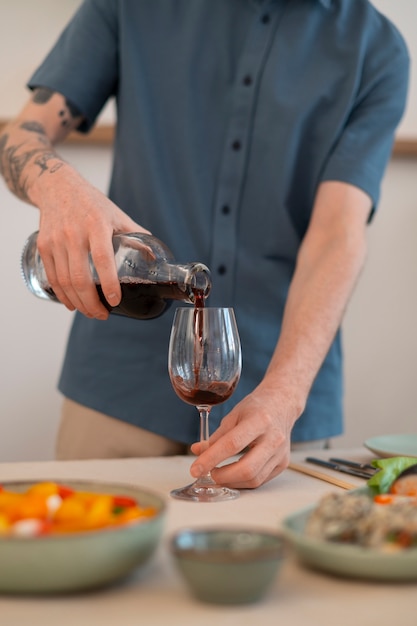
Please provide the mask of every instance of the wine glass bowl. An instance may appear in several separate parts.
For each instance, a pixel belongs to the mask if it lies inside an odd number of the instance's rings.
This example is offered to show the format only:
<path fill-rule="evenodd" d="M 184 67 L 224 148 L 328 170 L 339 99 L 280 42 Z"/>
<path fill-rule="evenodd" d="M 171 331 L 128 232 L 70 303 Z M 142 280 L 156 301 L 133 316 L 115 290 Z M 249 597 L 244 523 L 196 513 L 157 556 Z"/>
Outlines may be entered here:
<path fill-rule="evenodd" d="M 235 390 L 240 378 L 241 368 L 241 346 L 233 308 L 211 307 L 178 307 L 175 312 L 169 344 L 168 367 L 170 378 L 173 388 L 182 401 L 197 407 L 200 417 L 200 438 L 203 450 L 208 447 L 209 431 L 209 415 L 212 407 L 229 399 Z M 198 501 L 219 501 L 237 498 L 240 492 L 216 484 L 209 473 L 190 485 L 173 491 L 171 495 L 177 498 Z"/>

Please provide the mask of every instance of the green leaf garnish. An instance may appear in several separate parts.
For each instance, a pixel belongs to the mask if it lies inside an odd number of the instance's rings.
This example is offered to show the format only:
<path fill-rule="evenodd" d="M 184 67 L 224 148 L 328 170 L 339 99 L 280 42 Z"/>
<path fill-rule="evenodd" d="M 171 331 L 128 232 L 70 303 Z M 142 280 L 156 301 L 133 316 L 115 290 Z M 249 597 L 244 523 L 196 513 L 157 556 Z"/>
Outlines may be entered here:
<path fill-rule="evenodd" d="M 412 457 L 399 456 L 395 457 L 373 460 L 371 463 L 375 468 L 380 469 L 367 481 L 367 485 L 373 489 L 377 493 L 388 493 L 392 484 L 401 473 L 410 466 L 417 464 L 417 457 Z"/>

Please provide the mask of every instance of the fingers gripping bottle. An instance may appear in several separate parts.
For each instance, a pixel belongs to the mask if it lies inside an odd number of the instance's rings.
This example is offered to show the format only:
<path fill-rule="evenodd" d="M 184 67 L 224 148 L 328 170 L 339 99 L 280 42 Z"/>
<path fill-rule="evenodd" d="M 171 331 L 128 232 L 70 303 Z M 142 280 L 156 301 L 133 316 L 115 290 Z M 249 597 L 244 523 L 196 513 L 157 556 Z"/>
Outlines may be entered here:
<path fill-rule="evenodd" d="M 194 262 L 182 264 L 176 263 L 171 251 L 164 243 L 152 235 L 141 233 L 128 233 L 113 235 L 113 246 L 117 270 L 122 292 L 121 303 L 115 307 L 110 307 L 103 294 L 98 276 L 90 255 L 90 269 L 101 301 L 111 313 L 141 320 L 157 318 L 168 309 L 173 300 L 203 306 L 211 288 L 211 280 L 210 271 L 207 266 L 199 262 Z M 21 256 L 21 273 L 27 288 L 39 298 L 59 302 L 47 278 L 44 266 L 37 247 L 37 238 L 38 232 L 34 232 L 26 241 Z"/>

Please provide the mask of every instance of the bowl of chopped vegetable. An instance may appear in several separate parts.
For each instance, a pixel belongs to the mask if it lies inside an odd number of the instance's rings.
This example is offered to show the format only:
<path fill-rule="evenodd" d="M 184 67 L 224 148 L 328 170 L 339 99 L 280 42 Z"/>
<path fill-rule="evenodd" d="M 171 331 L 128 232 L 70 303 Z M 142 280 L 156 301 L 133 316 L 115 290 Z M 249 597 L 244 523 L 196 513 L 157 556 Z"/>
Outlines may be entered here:
<path fill-rule="evenodd" d="M 294 513 L 283 520 L 281 530 L 293 548 L 301 563 L 309 567 L 345 577 L 384 581 L 417 581 L 417 496 L 415 479 L 404 482 L 402 478 L 412 475 L 411 466 L 417 461 L 406 457 L 392 457 L 371 462 L 379 470 L 367 483 L 365 487 L 345 492 L 329 492 L 316 504 Z"/>
<path fill-rule="evenodd" d="M 0 486 L 0 593 L 26 593 L 35 594 L 72 592 L 103 587 L 130 574 L 135 570 L 145 565 L 152 557 L 160 541 L 166 513 L 166 501 L 159 495 L 131 485 L 76 480 L 63 482 L 46 481 L 7 482 Z"/>

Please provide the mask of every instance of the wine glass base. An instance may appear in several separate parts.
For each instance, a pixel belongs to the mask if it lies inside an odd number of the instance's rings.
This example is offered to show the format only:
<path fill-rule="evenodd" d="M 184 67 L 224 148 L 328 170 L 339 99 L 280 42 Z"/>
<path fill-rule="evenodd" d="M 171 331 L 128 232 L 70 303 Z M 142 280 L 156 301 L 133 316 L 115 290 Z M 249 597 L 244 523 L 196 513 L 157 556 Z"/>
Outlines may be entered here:
<path fill-rule="evenodd" d="M 173 490 L 169 493 L 173 498 L 197 502 L 218 502 L 232 500 L 238 498 L 240 495 L 240 491 L 215 484 L 211 485 L 204 484 L 200 485 L 197 481 L 184 487 Z"/>

